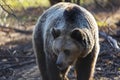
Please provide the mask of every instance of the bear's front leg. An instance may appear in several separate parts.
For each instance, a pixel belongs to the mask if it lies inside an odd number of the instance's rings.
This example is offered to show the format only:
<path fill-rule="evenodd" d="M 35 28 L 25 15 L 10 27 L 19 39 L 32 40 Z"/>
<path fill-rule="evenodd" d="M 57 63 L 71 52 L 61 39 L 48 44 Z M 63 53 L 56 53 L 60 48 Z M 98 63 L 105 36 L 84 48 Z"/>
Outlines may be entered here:
<path fill-rule="evenodd" d="M 62 80 L 60 76 L 60 74 L 59 70 L 56 65 L 55 62 L 48 58 L 46 58 L 47 69 L 47 73 L 49 78 L 49 80 Z"/>
<path fill-rule="evenodd" d="M 84 58 L 83 59 L 79 59 L 76 64 L 77 80 L 93 80 L 94 75 L 94 71 L 95 67 L 97 54 L 95 53 L 91 53 L 93 52 L 89 53 L 89 55 L 88 55 Z"/>

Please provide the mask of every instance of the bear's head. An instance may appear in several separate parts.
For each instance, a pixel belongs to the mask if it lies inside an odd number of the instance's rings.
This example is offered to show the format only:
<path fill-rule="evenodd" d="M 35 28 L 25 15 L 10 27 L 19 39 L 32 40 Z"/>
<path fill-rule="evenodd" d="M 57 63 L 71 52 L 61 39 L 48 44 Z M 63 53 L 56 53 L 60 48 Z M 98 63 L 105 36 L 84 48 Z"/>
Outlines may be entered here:
<path fill-rule="evenodd" d="M 54 39 L 52 47 L 54 53 L 57 57 L 56 64 L 60 70 L 64 70 L 66 69 L 71 65 L 75 64 L 76 60 L 80 57 L 84 57 L 88 54 L 85 53 L 85 48 L 86 44 L 85 39 L 85 35 L 83 31 L 78 28 L 76 28 L 72 30 L 69 32 L 66 33 L 68 34 L 62 34 L 62 31 L 58 29 L 53 28 L 51 33 L 52 33 Z"/>

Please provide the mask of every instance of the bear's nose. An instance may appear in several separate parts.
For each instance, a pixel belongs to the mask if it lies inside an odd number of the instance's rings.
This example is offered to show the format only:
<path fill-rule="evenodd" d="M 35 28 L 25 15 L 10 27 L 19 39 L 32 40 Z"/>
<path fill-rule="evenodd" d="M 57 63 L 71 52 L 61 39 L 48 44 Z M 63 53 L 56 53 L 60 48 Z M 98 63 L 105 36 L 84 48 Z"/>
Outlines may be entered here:
<path fill-rule="evenodd" d="M 59 69 L 62 68 L 63 64 L 62 63 L 56 62 L 56 64 Z"/>

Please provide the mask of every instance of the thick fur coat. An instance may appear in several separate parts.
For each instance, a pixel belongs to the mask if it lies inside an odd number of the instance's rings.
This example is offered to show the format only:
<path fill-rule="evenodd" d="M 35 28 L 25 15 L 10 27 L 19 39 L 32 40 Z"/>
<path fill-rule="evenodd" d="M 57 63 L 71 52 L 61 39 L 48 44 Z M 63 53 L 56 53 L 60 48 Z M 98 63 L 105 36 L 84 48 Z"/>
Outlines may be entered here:
<path fill-rule="evenodd" d="M 92 80 L 94 73 L 95 66 L 99 51 L 99 44 L 98 27 L 94 18 L 90 12 L 85 9 L 84 8 L 72 3 L 65 3 L 61 2 L 51 7 L 42 14 L 38 20 L 38 21 L 33 31 L 33 47 L 37 58 L 37 62 L 42 76 L 42 80 L 67 80 L 66 74 L 68 69 L 71 65 L 75 67 L 76 72 L 77 76 L 77 80 Z"/>

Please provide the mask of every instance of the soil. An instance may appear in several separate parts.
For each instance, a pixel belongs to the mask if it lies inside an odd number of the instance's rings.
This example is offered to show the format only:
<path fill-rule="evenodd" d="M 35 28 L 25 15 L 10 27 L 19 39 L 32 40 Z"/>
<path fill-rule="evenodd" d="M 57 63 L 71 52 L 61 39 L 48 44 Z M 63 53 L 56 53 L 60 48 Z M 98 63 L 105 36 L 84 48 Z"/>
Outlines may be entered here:
<path fill-rule="evenodd" d="M 15 28 L 16 29 L 10 28 L 0 28 L 0 65 L 0 80 L 41 80 L 40 74 L 35 60 L 36 59 L 32 48 L 32 44 L 31 39 L 33 27 L 35 26 L 35 21 L 29 21 L 24 24 L 24 25 L 25 26 L 21 25 L 20 26 Z M 120 51 L 119 51 L 115 49 L 110 44 L 104 37 L 100 37 L 100 47 L 101 47 L 99 55 L 96 66 L 95 76 L 95 80 L 120 80 Z M 120 26 L 119 25 L 116 26 L 115 24 L 116 21 L 120 21 L 120 15 L 119 17 L 120 12 L 119 8 L 114 14 L 110 12 L 102 12 L 96 13 L 95 16 L 97 16 L 101 21 L 107 17 L 105 16 L 110 16 L 108 22 L 114 22 L 114 26 L 111 27 L 110 28 L 113 32 L 109 31 L 111 32 L 110 36 L 111 36 L 118 41 L 118 44 L 120 44 L 120 37 L 115 37 L 118 36 L 119 36 L 117 32 L 119 32 L 120 30 L 119 31 Z M 108 33 L 107 30 L 109 30 L 108 26 L 107 28 L 100 28 L 100 31 L 103 31 Z M 76 79 L 72 79 L 70 80 L 74 80 Z M 114 29 L 112 28 L 114 27 Z M 112 18 L 113 17 L 115 18 Z"/>

